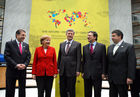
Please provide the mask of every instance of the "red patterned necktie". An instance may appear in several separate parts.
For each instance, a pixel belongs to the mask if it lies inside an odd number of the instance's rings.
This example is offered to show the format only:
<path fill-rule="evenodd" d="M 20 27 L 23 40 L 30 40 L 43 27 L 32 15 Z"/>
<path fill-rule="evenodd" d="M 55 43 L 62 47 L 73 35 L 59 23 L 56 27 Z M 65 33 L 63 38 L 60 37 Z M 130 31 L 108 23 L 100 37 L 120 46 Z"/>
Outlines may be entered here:
<path fill-rule="evenodd" d="M 93 44 L 91 44 L 90 47 L 90 54 L 94 53 L 93 52 Z"/>
<path fill-rule="evenodd" d="M 19 44 L 19 49 L 21 54 L 22 54 L 22 50 L 21 41 Z"/>

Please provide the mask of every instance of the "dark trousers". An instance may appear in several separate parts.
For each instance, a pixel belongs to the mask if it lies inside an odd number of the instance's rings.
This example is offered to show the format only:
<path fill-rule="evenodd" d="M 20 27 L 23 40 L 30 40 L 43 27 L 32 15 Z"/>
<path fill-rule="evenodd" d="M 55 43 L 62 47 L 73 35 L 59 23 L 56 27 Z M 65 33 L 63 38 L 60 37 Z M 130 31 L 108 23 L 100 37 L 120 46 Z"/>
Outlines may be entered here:
<path fill-rule="evenodd" d="M 135 80 L 134 80 L 132 85 L 130 85 L 131 89 L 131 96 L 134 97 L 140 97 L 139 92 L 140 94 L 140 70 L 138 68 L 136 71 L 136 75 Z"/>
<path fill-rule="evenodd" d="M 61 97 L 75 97 L 75 86 L 76 80 L 76 76 L 74 77 L 68 77 L 64 75 L 62 76 L 60 76 L 60 93 Z"/>
<path fill-rule="evenodd" d="M 102 79 L 101 78 L 93 79 L 91 77 L 87 79 L 84 79 L 84 85 L 85 97 L 92 97 L 92 86 L 94 86 L 94 97 L 101 97 L 101 93 Z"/>
<path fill-rule="evenodd" d="M 119 97 L 128 97 L 128 88 L 127 84 L 114 84 L 114 82 L 109 82 L 110 86 L 109 95 L 109 97 L 118 97 L 118 93 L 119 95 Z"/>
<path fill-rule="evenodd" d="M 44 97 L 44 90 L 45 92 L 45 97 L 51 97 L 51 93 L 53 82 L 54 77 L 52 76 L 37 76 L 36 79 L 38 91 L 38 97 Z"/>
<path fill-rule="evenodd" d="M 18 77 L 6 77 L 6 97 L 14 97 L 15 93 L 15 90 L 16 80 L 18 80 L 19 88 L 19 96 L 17 97 L 26 97 L 25 93 L 25 89 L 26 81 L 25 77 L 20 76 Z"/>

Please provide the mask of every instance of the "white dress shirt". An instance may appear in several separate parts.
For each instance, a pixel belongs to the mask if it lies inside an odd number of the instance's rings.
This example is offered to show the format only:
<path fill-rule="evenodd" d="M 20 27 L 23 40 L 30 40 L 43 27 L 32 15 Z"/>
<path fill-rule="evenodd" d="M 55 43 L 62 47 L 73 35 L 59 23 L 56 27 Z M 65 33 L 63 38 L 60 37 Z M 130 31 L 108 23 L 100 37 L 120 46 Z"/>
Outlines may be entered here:
<path fill-rule="evenodd" d="M 45 54 L 46 54 L 47 50 L 48 49 L 44 49 Z"/>
<path fill-rule="evenodd" d="M 65 49 L 65 53 L 66 51 L 66 47 L 67 49 L 68 42 L 70 42 L 69 47 L 69 49 L 71 45 L 73 41 L 74 40 L 68 41 L 67 39 Z"/>
<path fill-rule="evenodd" d="M 113 55 L 115 55 L 116 52 L 120 45 L 121 45 L 123 41 L 122 39 L 119 43 L 115 44 L 113 51 Z"/>
<path fill-rule="evenodd" d="M 20 43 L 16 38 L 16 41 L 18 45 L 19 48 L 19 43 Z M 21 42 L 21 47 L 23 47 L 22 44 L 23 46 L 23 42 Z"/>
<path fill-rule="evenodd" d="M 94 50 L 97 43 L 96 40 L 93 44 L 93 50 Z M 91 44 L 90 42 L 89 49 L 90 49 Z"/>

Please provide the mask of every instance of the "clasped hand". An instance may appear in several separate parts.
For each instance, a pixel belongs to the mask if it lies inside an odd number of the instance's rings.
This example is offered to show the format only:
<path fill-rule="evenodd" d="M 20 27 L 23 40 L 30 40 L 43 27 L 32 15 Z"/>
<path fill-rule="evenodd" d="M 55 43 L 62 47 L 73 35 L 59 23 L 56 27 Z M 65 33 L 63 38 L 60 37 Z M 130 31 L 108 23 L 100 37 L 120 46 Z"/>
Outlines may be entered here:
<path fill-rule="evenodd" d="M 17 64 L 16 68 L 19 70 L 22 70 L 26 68 L 26 65 L 24 64 Z"/>

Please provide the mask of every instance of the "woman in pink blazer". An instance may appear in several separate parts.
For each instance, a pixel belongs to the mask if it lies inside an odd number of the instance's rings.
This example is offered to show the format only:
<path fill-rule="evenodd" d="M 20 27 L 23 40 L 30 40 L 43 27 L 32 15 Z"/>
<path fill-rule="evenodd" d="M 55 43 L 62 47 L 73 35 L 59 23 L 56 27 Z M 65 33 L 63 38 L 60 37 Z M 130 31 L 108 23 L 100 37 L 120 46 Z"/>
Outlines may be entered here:
<path fill-rule="evenodd" d="M 32 75 L 33 79 L 36 79 L 38 91 L 38 97 L 44 97 L 44 92 L 45 90 L 46 95 L 45 97 L 51 97 L 51 92 L 53 83 L 53 79 L 57 77 L 57 66 L 56 55 L 55 48 L 54 48 L 50 46 L 49 47 L 51 38 L 49 36 L 45 35 L 40 38 L 40 43 L 41 41 L 42 46 L 36 48 L 34 56 L 33 64 L 32 69 Z"/>

